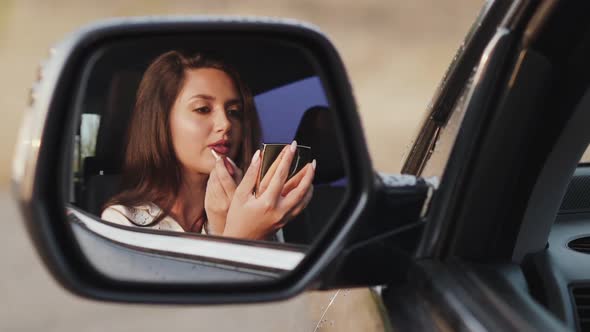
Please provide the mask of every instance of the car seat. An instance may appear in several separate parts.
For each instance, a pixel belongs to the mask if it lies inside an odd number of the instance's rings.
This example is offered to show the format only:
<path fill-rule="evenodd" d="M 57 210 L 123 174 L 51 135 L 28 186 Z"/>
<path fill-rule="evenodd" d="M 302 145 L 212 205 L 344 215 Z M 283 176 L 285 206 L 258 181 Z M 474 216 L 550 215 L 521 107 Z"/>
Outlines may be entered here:
<path fill-rule="evenodd" d="M 77 203 L 81 208 L 95 215 L 100 215 L 103 205 L 120 190 L 120 174 L 124 159 L 126 135 L 135 100 L 135 93 L 141 78 L 141 72 L 129 71 L 130 72 L 121 71 L 113 79 L 105 90 L 106 95 L 96 96 L 96 100 L 106 100 L 105 104 L 100 107 L 101 120 L 97 136 L 95 154 L 94 156 L 84 158 L 83 163 L 81 196 Z"/>
<path fill-rule="evenodd" d="M 316 160 L 317 164 L 314 180 L 314 193 L 311 201 L 303 212 L 283 227 L 283 234 L 286 242 L 301 244 L 310 244 L 324 228 L 327 222 L 342 201 L 346 190 L 345 171 L 333 120 L 328 108 L 323 106 L 314 106 L 305 111 L 295 134 L 295 139 L 299 144 L 311 147 L 312 155 Z"/>

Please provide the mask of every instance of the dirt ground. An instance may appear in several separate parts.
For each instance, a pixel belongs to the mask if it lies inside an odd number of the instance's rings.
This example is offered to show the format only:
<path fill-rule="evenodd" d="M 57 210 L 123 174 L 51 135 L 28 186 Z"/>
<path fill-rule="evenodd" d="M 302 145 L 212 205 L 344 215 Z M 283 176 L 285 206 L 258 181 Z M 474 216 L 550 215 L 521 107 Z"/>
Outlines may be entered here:
<path fill-rule="evenodd" d="M 67 293 L 54 282 L 42 266 L 26 236 L 15 208 L 7 193 L 15 137 L 27 101 L 28 89 L 35 76 L 37 64 L 47 55 L 48 48 L 66 34 L 80 26 L 101 18 L 142 15 L 183 14 L 219 14 L 272 16 L 296 18 L 315 24 L 330 37 L 341 54 L 349 73 L 375 168 L 382 171 L 397 172 L 403 155 L 439 81 L 482 4 L 482 0 L 404 0 L 249 1 L 150 1 L 145 4 L 139 1 L 32 1 L 0 0 L 0 88 L 4 92 L 0 101 L 0 188 L 0 207 L 5 225 L 1 234 L 0 324 L 0 331 L 163 331 L 219 331 L 232 329 L 243 331 L 312 331 L 336 291 L 308 293 L 278 304 L 211 307 L 175 307 L 104 304 L 81 299 Z M 377 322 L 378 311 L 366 290 L 341 291 L 325 316 L 326 322 L 317 330 L 360 331 L 380 330 L 384 327 Z"/>

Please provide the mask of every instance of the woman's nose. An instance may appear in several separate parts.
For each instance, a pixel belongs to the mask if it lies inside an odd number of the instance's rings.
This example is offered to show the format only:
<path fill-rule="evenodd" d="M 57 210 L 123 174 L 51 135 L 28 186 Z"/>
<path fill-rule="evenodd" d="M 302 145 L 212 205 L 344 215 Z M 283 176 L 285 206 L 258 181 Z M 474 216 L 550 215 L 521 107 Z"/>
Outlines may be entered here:
<path fill-rule="evenodd" d="M 231 128 L 231 123 L 224 109 L 221 109 L 216 112 L 215 121 L 215 130 L 221 132 L 226 132 L 230 130 Z"/>

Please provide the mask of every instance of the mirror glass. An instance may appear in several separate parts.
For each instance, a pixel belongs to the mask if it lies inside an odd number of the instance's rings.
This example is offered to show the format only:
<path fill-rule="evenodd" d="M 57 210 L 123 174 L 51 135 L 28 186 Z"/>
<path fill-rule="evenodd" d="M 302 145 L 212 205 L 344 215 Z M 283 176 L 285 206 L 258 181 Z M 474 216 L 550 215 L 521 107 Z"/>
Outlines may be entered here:
<path fill-rule="evenodd" d="M 329 101 L 319 65 L 311 52 L 294 43 L 254 36 L 183 34 L 129 38 L 111 41 L 93 49 L 84 62 L 74 85 L 73 106 L 68 168 L 69 190 L 68 220 L 83 252 L 92 266 L 110 278 L 158 282 L 232 282 L 276 278 L 294 268 L 345 201 L 348 188 L 346 170 L 334 110 Z"/>

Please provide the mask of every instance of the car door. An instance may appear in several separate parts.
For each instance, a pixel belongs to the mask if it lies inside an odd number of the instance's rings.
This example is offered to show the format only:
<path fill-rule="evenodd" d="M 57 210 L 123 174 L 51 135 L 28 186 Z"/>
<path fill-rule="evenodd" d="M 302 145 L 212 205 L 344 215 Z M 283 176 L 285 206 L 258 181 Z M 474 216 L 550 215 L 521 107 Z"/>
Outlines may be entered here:
<path fill-rule="evenodd" d="M 451 71 L 446 84 L 461 76 L 461 65 L 465 65 L 461 87 L 442 85 L 433 110 L 425 121 L 412 152 L 419 152 L 406 160 L 405 169 L 415 174 L 439 175 L 444 169 L 439 190 L 430 207 L 427 226 L 414 271 L 403 289 L 397 285 L 388 289 L 383 297 L 394 326 L 398 325 L 413 329 L 518 330 L 558 330 L 577 327 L 572 321 L 573 309 L 564 316 L 561 306 L 550 311 L 538 301 L 540 292 L 549 297 L 557 286 L 562 294 L 567 294 L 567 285 L 560 283 L 531 284 L 532 277 L 545 278 L 523 268 L 527 257 L 546 257 L 550 230 L 573 172 L 587 145 L 588 137 L 584 128 L 588 118 L 587 76 L 587 23 L 576 14 L 587 10 L 586 4 L 559 1 L 535 2 L 519 1 L 511 3 L 495 1 L 490 8 L 490 13 L 498 9 L 497 17 L 476 65 L 471 68 L 463 58 Z M 420 309 L 395 312 L 408 302 Z M 551 266 L 546 266 L 544 272 L 553 271 Z"/>
<path fill-rule="evenodd" d="M 464 118 L 469 95 L 474 85 L 474 77 L 486 47 L 489 43 L 510 8 L 510 2 L 494 1 L 488 1 L 483 6 L 473 25 L 450 65 L 437 90 L 411 145 L 406 155 L 401 173 L 416 175 L 432 179 L 436 183 L 440 180 L 444 173 L 448 160 Z M 394 326 L 401 323 L 395 319 L 409 320 L 413 321 L 413 317 L 405 317 L 396 310 L 402 310 L 406 315 L 411 316 L 416 313 L 408 309 L 400 309 L 408 305 L 402 302 L 410 300 L 406 298 L 401 300 L 387 292 L 381 297 L 381 287 L 370 290 L 375 304 L 369 307 L 381 308 L 381 312 L 386 312 L 380 320 L 387 326 L 391 327 L 391 318 Z M 317 325 L 326 331 L 335 330 L 333 326 L 343 320 L 348 321 L 343 313 L 352 313 L 347 309 L 350 304 L 351 298 L 346 299 L 347 289 L 342 289 L 328 293 L 322 302 L 331 304 Z M 432 329 L 432 325 L 405 326 L 410 330 Z M 416 300 L 412 300 L 411 304 L 416 304 Z M 441 287 L 451 287 L 450 284 Z"/>

